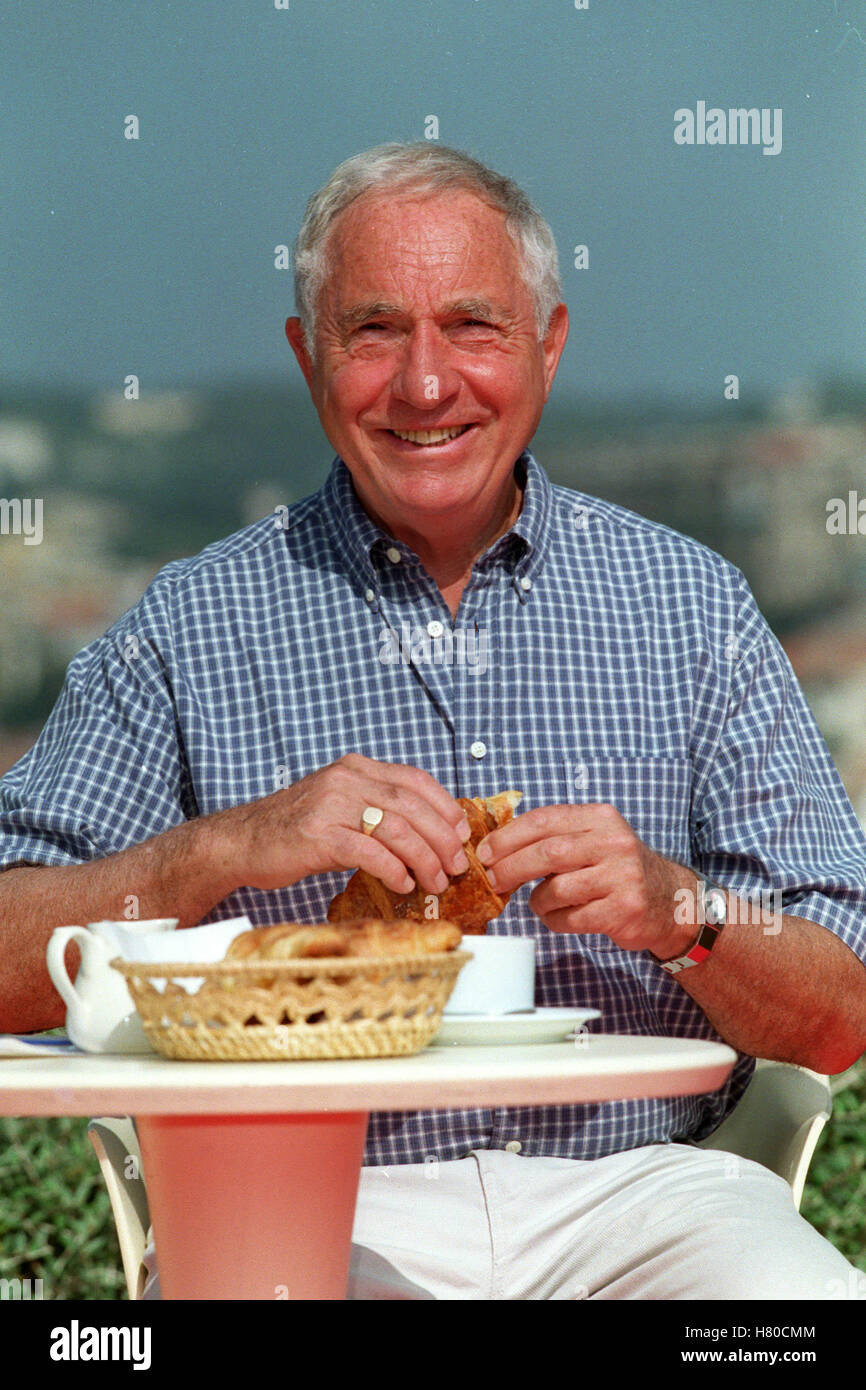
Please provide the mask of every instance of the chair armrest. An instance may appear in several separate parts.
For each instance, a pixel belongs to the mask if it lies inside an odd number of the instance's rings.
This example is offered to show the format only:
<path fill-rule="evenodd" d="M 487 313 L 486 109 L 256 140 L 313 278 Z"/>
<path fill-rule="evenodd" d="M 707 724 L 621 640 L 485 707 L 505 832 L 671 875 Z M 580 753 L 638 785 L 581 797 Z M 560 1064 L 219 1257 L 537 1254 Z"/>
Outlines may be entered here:
<path fill-rule="evenodd" d="M 110 1200 L 116 1228 L 125 1278 L 130 1300 L 140 1298 L 143 1279 L 142 1260 L 150 1224 L 147 1196 L 142 1172 L 141 1155 L 133 1122 L 129 1117 L 102 1117 L 89 1122 L 88 1134 L 97 1156 Z"/>
<path fill-rule="evenodd" d="M 759 1060 L 750 1084 L 734 1110 L 711 1135 L 700 1143 L 700 1147 L 727 1151 L 762 1164 L 789 1182 L 798 1210 L 809 1165 L 821 1133 L 832 1112 L 832 1098 L 828 1078 L 805 1068 L 778 1062 Z"/>

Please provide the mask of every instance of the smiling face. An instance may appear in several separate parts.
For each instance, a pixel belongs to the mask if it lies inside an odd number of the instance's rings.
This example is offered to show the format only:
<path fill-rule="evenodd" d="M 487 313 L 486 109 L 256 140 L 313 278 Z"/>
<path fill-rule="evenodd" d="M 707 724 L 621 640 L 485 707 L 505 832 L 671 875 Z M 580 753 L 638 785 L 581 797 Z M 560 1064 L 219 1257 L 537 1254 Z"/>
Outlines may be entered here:
<path fill-rule="evenodd" d="M 438 528 L 473 529 L 481 538 L 514 499 L 513 465 L 536 429 L 568 333 L 565 305 L 557 306 L 545 343 L 538 341 L 533 300 L 523 280 L 518 252 L 506 229 L 504 214 L 467 190 L 430 195 L 371 193 L 357 200 L 335 219 L 328 243 L 330 270 L 318 303 L 315 366 L 306 353 L 298 319 L 290 319 L 286 327 L 329 441 L 350 468 L 357 493 L 368 511 L 395 533 L 435 538 Z"/>

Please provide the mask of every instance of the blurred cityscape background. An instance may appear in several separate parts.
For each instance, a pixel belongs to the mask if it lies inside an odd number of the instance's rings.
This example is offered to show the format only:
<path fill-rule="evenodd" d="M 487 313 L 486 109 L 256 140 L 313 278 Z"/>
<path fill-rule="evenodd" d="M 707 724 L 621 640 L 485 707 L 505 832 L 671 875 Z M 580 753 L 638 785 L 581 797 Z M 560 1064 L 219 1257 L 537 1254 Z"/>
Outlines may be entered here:
<path fill-rule="evenodd" d="M 866 815 L 866 534 L 857 533 L 858 502 L 866 497 L 866 33 L 861 0 L 667 0 L 574 6 L 570 0 L 399 0 L 208 0 L 208 4 L 68 0 L 63 6 L 6 6 L 0 50 L 0 98 L 6 134 L 0 145 L 0 507 L 0 774 L 31 744 L 51 708 L 70 657 L 136 600 L 160 566 L 318 488 L 331 455 L 284 338 L 283 319 L 294 310 L 288 254 L 309 196 L 344 158 L 387 140 L 433 140 L 464 149 L 517 180 L 551 221 L 572 328 L 534 450 L 555 480 L 616 501 L 698 538 L 740 566 L 795 665 L 859 814 Z M 675 112 L 702 104 L 774 114 L 779 149 L 675 142 Z M 42 499 L 42 542 L 14 533 L 14 499 Z M 853 497 L 853 529 L 828 531 L 827 502 Z M 742 385 L 737 399 L 724 399 L 724 382 L 734 373 Z M 122 383 L 134 374 L 141 398 L 125 400 Z"/>
<path fill-rule="evenodd" d="M 317 489 L 329 469 L 331 453 L 307 395 L 287 385 L 157 392 L 135 400 L 104 393 L 6 395 L 0 408 L 0 498 L 42 498 L 42 540 L 30 545 L 22 534 L 0 535 L 0 776 L 30 746 L 50 711 L 70 658 L 136 601 L 159 567 Z M 857 500 L 866 498 L 866 384 L 796 382 L 746 413 L 739 403 L 690 416 L 677 406 L 582 406 L 551 399 L 532 448 L 555 481 L 615 501 L 704 541 L 742 569 L 797 671 L 859 816 L 866 822 L 866 556 L 864 534 L 857 532 Z M 854 530 L 836 534 L 827 510 L 831 499 L 840 498 Z"/>

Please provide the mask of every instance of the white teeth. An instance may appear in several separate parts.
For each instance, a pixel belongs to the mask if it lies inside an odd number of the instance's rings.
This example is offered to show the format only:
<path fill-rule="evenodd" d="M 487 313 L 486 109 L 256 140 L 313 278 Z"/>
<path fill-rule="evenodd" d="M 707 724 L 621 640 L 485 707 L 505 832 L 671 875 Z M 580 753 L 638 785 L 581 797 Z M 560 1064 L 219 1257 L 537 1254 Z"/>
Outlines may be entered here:
<path fill-rule="evenodd" d="M 464 431 L 469 426 L 459 426 L 449 429 L 440 429 L 420 431 L 391 431 L 398 437 L 413 443 L 425 445 L 440 443 L 456 437 Z"/>

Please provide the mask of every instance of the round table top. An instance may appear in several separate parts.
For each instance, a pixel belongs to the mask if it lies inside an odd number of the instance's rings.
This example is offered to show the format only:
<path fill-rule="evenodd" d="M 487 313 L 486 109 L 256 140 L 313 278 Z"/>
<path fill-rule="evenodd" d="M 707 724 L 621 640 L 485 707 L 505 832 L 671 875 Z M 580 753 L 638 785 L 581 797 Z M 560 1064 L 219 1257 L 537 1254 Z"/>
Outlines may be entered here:
<path fill-rule="evenodd" d="M 704 1093 L 718 1089 L 727 1079 L 738 1055 L 728 1045 L 704 1040 L 584 1034 L 571 1041 L 530 1045 L 431 1047 L 409 1057 L 307 1061 L 171 1061 L 157 1055 L 130 1056 L 69 1054 L 57 1056 L 0 1059 L 0 1114 L 20 1116 L 315 1113 L 580 1103 Z"/>

